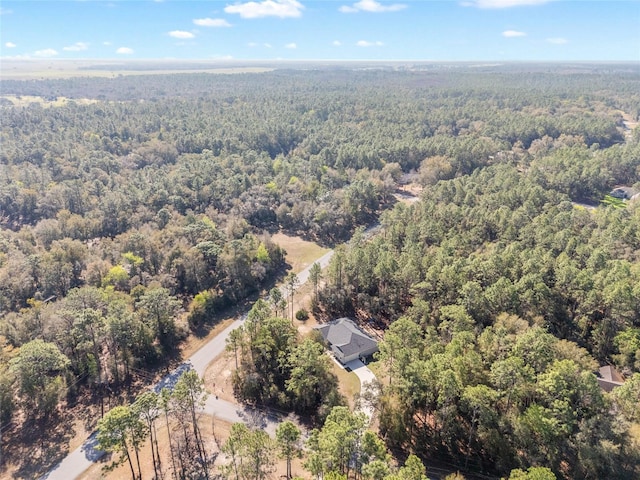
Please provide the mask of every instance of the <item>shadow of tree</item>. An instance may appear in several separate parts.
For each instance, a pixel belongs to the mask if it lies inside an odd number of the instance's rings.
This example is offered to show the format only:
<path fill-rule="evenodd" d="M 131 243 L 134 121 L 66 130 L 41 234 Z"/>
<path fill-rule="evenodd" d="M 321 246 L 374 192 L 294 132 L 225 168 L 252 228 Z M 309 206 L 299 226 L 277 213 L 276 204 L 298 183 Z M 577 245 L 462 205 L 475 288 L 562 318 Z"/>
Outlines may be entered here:
<path fill-rule="evenodd" d="M 69 453 L 69 443 L 75 434 L 72 415 L 68 412 L 61 412 L 55 417 L 48 420 L 28 420 L 14 427 L 15 431 L 10 431 L 6 438 L 11 439 L 5 451 L 7 462 L 18 466 L 17 470 L 12 474 L 12 478 L 19 479 L 35 479 L 47 473 Z"/>

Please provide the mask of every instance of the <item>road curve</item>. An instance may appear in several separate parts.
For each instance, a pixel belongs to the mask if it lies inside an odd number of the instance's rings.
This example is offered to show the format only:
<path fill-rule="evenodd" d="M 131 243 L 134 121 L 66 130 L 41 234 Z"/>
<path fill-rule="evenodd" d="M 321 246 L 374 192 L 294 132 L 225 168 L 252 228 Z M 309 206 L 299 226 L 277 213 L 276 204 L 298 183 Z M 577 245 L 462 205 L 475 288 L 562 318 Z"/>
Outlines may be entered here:
<path fill-rule="evenodd" d="M 193 369 L 202 377 L 211 361 L 217 357 L 225 351 L 226 341 L 231 331 L 239 327 L 246 318 L 246 311 L 219 334 L 208 342 L 178 367 L 152 387 L 157 393 L 165 387 L 172 388 L 175 383 L 183 372 L 189 369 Z M 106 453 L 97 449 L 96 432 L 93 432 L 90 436 L 82 445 L 71 452 L 49 472 L 40 478 L 40 480 L 72 480 L 77 478 L 97 461 Z M 232 422 L 247 422 L 247 418 L 256 422 L 256 412 L 246 408 L 240 410 L 236 404 L 209 397 L 206 404 L 204 411 L 217 417 Z M 300 287 L 308 281 L 312 264 L 296 274 L 297 275 Z M 335 251 L 330 250 L 313 263 L 319 263 L 322 268 L 327 267 Z M 273 430 L 276 424 L 271 415 L 263 414 L 263 421 L 268 431 Z M 280 286 L 285 294 L 284 287 Z"/>

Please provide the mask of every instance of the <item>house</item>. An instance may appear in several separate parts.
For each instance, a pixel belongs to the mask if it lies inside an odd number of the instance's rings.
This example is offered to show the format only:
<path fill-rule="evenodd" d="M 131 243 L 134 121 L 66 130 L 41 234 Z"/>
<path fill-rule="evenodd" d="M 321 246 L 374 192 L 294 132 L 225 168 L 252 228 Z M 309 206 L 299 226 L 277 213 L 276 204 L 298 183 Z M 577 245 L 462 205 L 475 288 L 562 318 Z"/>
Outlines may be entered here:
<path fill-rule="evenodd" d="M 597 375 L 597 379 L 598 383 L 602 390 L 607 392 L 611 392 L 615 388 L 624 384 L 624 379 L 620 373 L 612 366 L 607 365 L 600 368 Z"/>
<path fill-rule="evenodd" d="M 633 189 L 634 188 L 624 186 L 620 186 L 613 189 L 609 194 L 612 197 L 624 200 L 629 200 L 637 194 L 638 192 Z"/>
<path fill-rule="evenodd" d="M 366 334 L 351 320 L 347 318 L 341 318 L 316 328 L 322 335 L 335 357 L 343 364 L 345 364 L 353 360 L 369 356 L 378 351 L 378 346 L 377 342 Z"/>

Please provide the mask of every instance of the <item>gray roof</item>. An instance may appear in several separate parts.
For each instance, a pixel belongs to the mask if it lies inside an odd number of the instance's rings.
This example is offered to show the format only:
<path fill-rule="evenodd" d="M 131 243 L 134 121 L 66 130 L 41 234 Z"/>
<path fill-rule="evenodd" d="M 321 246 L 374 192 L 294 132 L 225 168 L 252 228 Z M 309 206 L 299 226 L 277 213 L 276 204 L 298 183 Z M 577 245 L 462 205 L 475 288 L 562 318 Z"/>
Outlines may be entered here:
<path fill-rule="evenodd" d="M 618 186 L 611 191 L 608 195 L 621 199 L 630 199 L 639 192 L 630 187 L 626 186 Z"/>
<path fill-rule="evenodd" d="M 377 342 L 361 331 L 353 321 L 347 318 L 341 318 L 316 328 L 322 333 L 324 339 L 334 348 L 340 351 L 346 357 L 357 353 L 368 352 L 372 349 L 377 348 Z"/>
<path fill-rule="evenodd" d="M 612 366 L 608 365 L 600 367 L 599 372 L 600 377 L 606 380 L 611 381 L 623 383 L 624 379 L 620 373 Z"/>
<path fill-rule="evenodd" d="M 609 392 L 615 388 L 624 384 L 624 379 L 622 376 L 614 367 L 607 365 L 599 368 L 597 381 L 601 388 L 606 391 Z"/>

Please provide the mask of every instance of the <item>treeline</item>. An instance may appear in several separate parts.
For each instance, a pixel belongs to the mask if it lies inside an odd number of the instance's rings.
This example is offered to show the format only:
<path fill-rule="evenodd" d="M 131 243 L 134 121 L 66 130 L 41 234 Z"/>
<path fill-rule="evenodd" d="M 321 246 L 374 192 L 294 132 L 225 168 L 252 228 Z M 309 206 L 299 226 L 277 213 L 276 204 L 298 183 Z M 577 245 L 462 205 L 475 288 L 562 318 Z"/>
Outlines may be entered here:
<path fill-rule="evenodd" d="M 174 388 L 144 392 L 133 404 L 114 407 L 98 422 L 97 446 L 112 455 L 103 469 L 112 470 L 125 462 L 133 480 L 150 477 L 152 466 L 154 479 L 171 477 L 186 480 L 221 478 L 228 480 L 265 480 L 281 470 L 276 464 L 280 458 L 287 464 L 285 478 L 303 478 L 299 467 L 294 467 L 293 463 L 297 458 L 306 475 L 315 478 L 378 480 L 428 480 L 429 470 L 415 454 L 407 454 L 399 461 L 394 458 L 381 437 L 368 427 L 368 418 L 362 412 L 353 412 L 344 406 L 335 406 L 327 411 L 326 418 L 315 428 L 303 436 L 303 428 L 288 420 L 278 423 L 273 437 L 253 422 L 232 424 L 228 434 L 220 433 L 213 418 L 211 432 L 205 426 L 209 420 L 200 412 L 208 396 L 200 379 L 193 371 L 187 371 L 180 376 Z M 557 476 L 547 467 L 530 467 L 526 469 L 513 469 L 509 474 L 509 480 L 555 480 Z M 451 473 L 444 480 L 464 480 L 464 476 L 458 473 Z"/>
<path fill-rule="evenodd" d="M 606 477 L 636 479 L 640 462 L 640 452 L 628 429 L 629 421 L 638 421 L 638 407 L 628 407 L 630 398 L 637 397 L 640 375 L 630 378 L 628 384 L 613 391 L 610 396 L 602 391 L 593 373 L 598 365 L 587 352 L 574 343 L 554 337 L 542 326 L 532 325 L 515 315 L 501 314 L 490 327 L 480 328 L 460 304 L 441 307 L 438 321 L 424 327 L 410 317 L 402 317 L 391 324 L 382 343 L 379 358 L 385 375 L 380 398 L 380 432 L 391 446 L 418 454 L 422 458 L 448 459 L 466 470 L 504 475 L 515 468 L 548 467 L 560 478 Z"/>
<path fill-rule="evenodd" d="M 133 228 L 118 236 L 86 239 L 71 238 L 81 231 L 86 218 L 62 210 L 56 220 L 44 221 L 33 229 L 26 228 L 16 233 L 4 229 L 0 245 L 2 264 L 0 271 L 0 309 L 6 313 L 9 323 L 33 299 L 37 301 L 61 300 L 74 288 L 89 285 L 97 287 L 112 287 L 116 290 L 134 294 L 136 287 L 144 287 L 156 283 L 171 290 L 171 294 L 183 297 L 193 296 L 204 290 L 213 290 L 218 307 L 228 305 L 254 291 L 284 264 L 284 251 L 272 242 L 268 234 L 254 234 L 245 221 L 228 221 L 223 217 L 213 217 L 222 223 L 216 223 L 206 215 L 177 215 L 164 211 L 140 228 Z M 39 334 L 29 331 L 16 335 L 6 330 L 5 334 L 13 340 Z"/>
<path fill-rule="evenodd" d="M 347 247 L 338 251 L 330 267 L 329 284 L 321 296 L 328 311 L 355 314 L 362 310 L 375 317 L 393 319 L 407 312 L 423 324 L 436 322 L 442 306 L 461 305 L 479 326 L 490 326 L 501 312 L 520 316 L 530 322 L 542 321 L 553 335 L 578 342 L 601 361 L 617 361 L 620 366 L 638 369 L 635 351 L 621 343 L 620 339 L 636 335 L 640 322 L 640 292 L 637 287 L 640 216 L 633 204 L 624 209 L 600 208 L 593 210 L 573 205 L 564 194 L 540 186 L 538 174 L 532 169 L 523 175 L 513 166 L 495 166 L 480 170 L 469 176 L 439 183 L 425 191 L 420 202 L 412 206 L 401 205 L 382 216 L 383 233 L 366 242 L 357 234 Z"/>
<path fill-rule="evenodd" d="M 333 406 L 345 404 L 344 400 L 338 391 L 338 379 L 332 372 L 331 360 L 324 354 L 325 346 L 321 338 L 299 338 L 298 331 L 291 321 L 281 317 L 273 316 L 272 308 L 265 300 L 258 300 L 248 314 L 246 321 L 242 326 L 231 332 L 227 342 L 227 350 L 231 352 L 235 360 L 235 368 L 232 379 L 235 397 L 244 403 L 275 407 L 282 409 L 293 410 L 309 418 L 324 419 Z"/>
<path fill-rule="evenodd" d="M 581 90 L 583 77 L 543 76 L 533 89 L 526 75 L 484 74 L 470 78 L 468 74 L 369 72 L 275 72 L 266 74 L 229 76 L 205 74 L 68 80 L 3 84 L 4 93 L 25 94 L 51 88 L 72 98 L 92 97 L 88 85 L 99 84 L 119 100 L 86 104 L 73 102 L 50 109 L 34 103 L 24 107 L 3 107 L 1 160 L 8 168 L 0 189 L 0 208 L 6 225 L 13 229 L 55 217 L 60 209 L 95 219 L 84 231 L 90 236 L 112 236 L 145 221 L 144 213 L 156 214 L 161 208 L 201 212 L 209 205 L 225 213 L 236 213 L 258 227 L 310 230 L 322 240 L 343 240 L 360 218 L 354 218 L 354 211 L 369 210 L 388 196 L 389 172 L 382 172 L 384 165 L 397 163 L 404 172 L 417 168 L 425 158 L 441 155 L 450 158 L 450 176 L 466 174 L 488 162 L 490 157 L 519 145 L 526 148 L 542 137 L 578 136 L 588 146 L 606 147 L 621 141 L 619 106 L 634 83 L 629 79 L 615 77 L 617 88 Z M 151 92 L 156 84 L 166 85 L 167 95 L 144 102 L 142 93 L 134 99 L 117 97 L 134 85 Z M 362 176 L 373 185 L 355 192 L 344 191 L 363 169 L 381 173 Z M 357 198 L 374 189 L 378 198 Z M 337 223 L 342 228 L 336 232 L 330 226 Z M 556 92 L 561 88 L 568 90 L 561 96 Z M 480 86 L 469 86 L 471 78 Z"/>
<path fill-rule="evenodd" d="M 177 380 L 172 389 L 164 388 L 160 392 L 148 391 L 143 393 L 130 405 L 122 405 L 115 407 L 99 420 L 96 439 L 97 447 L 108 454 L 116 454 L 104 468 L 108 472 L 123 463 L 127 463 L 133 480 L 142 480 L 145 463 L 140 461 L 142 455 L 141 451 L 146 442 L 150 450 L 153 469 L 153 478 L 160 479 L 171 470 L 172 478 L 184 479 L 213 479 L 212 468 L 218 452 L 211 449 L 211 440 L 204 435 L 199 421 L 200 412 L 208 396 L 202 381 L 194 371 L 185 371 Z M 166 434 L 161 438 L 159 431 L 162 427 Z"/>
<path fill-rule="evenodd" d="M 174 220 L 171 227 L 155 232 L 150 229 L 124 234 L 113 239 L 97 239 L 87 243 L 67 238 L 53 241 L 48 251 L 37 249 L 38 242 L 19 233 L 5 232 L 1 286 L 4 314 L 0 323 L 3 350 L 7 346 L 6 361 L 0 364 L 1 416 L 6 421 L 20 404 L 33 419 L 48 418 L 63 397 L 73 401 L 82 386 L 117 390 L 127 383 L 134 369 L 154 369 L 174 356 L 181 341 L 215 314 L 268 284 L 275 273 L 283 267 L 284 252 L 265 235 L 254 236 L 243 223 L 222 232 L 207 216 L 193 217 L 181 225 Z M 31 345 L 53 351 L 60 362 L 40 362 L 37 354 L 28 354 Z"/>
<path fill-rule="evenodd" d="M 563 147 L 533 159 L 528 151 L 513 157 L 513 165 L 495 165 L 449 181 L 429 181 L 419 203 L 398 206 L 382 215 L 382 233 L 367 241 L 358 233 L 347 246 L 337 250 L 326 276 L 328 284 L 319 294 L 319 309 L 329 316 L 346 314 L 388 325 L 378 361 L 385 375 L 380 403 L 381 431 L 391 446 L 419 454 L 423 458 L 447 458 L 469 468 L 504 474 L 512 469 L 542 465 L 567 478 L 601 477 L 634 478 L 640 465 L 638 445 L 629 438 L 628 422 L 638 422 L 638 372 L 640 368 L 640 296 L 638 270 L 640 210 L 633 202 L 622 208 L 601 207 L 590 209 L 572 204 L 568 195 L 569 184 L 560 182 L 551 169 L 563 159 L 578 172 L 589 163 L 608 170 L 607 151 L 585 154 L 582 148 Z M 607 396 L 598 386 L 595 374 L 600 364 L 615 363 L 628 376 L 628 383 Z M 636 162 L 637 142 L 617 149 L 620 169 L 630 160 Z M 540 157 L 549 168 L 541 168 Z"/>
<path fill-rule="evenodd" d="M 579 343 L 595 355 L 636 369 L 637 314 L 635 210 L 591 212 L 574 210 L 568 200 L 597 201 L 615 185 L 638 182 L 638 137 L 624 142 L 621 111 L 638 118 L 638 75 L 597 69 L 591 73 L 544 73 L 537 66 L 534 72 L 463 68 L 419 71 L 285 71 L 227 76 L 204 74 L 4 82 L 0 121 L 0 327 L 3 361 L 0 365 L 0 393 L 3 419 L 11 415 L 14 406 L 35 402 L 34 417 L 45 418 L 55 411 L 58 399 L 85 385 L 120 384 L 131 368 L 156 366 L 174 352 L 179 341 L 221 309 L 267 286 L 283 268 L 283 252 L 268 236 L 279 229 L 334 246 L 349 238 L 357 227 L 371 223 L 394 202 L 393 193 L 406 174 L 416 169 L 428 192 L 419 207 L 401 208 L 382 217 L 385 235 L 367 243 L 357 235 L 350 248 L 338 250 L 322 305 L 328 312 L 371 313 L 385 321 L 411 312 L 421 325 L 436 323 L 442 307 L 461 304 L 478 325 L 491 325 L 502 311 L 517 314 L 531 323 L 541 316 L 550 332 Z M 293 392 L 288 383 L 297 369 L 290 361 L 276 377 L 261 371 L 256 349 L 246 348 L 239 360 L 237 390 L 244 398 L 309 410 L 327 404 L 325 394 Z M 29 103 L 25 95 L 72 99 L 54 104 Z M 40 349 L 52 358 L 51 363 L 27 368 Z M 245 346 L 256 340 L 246 331 Z"/>

